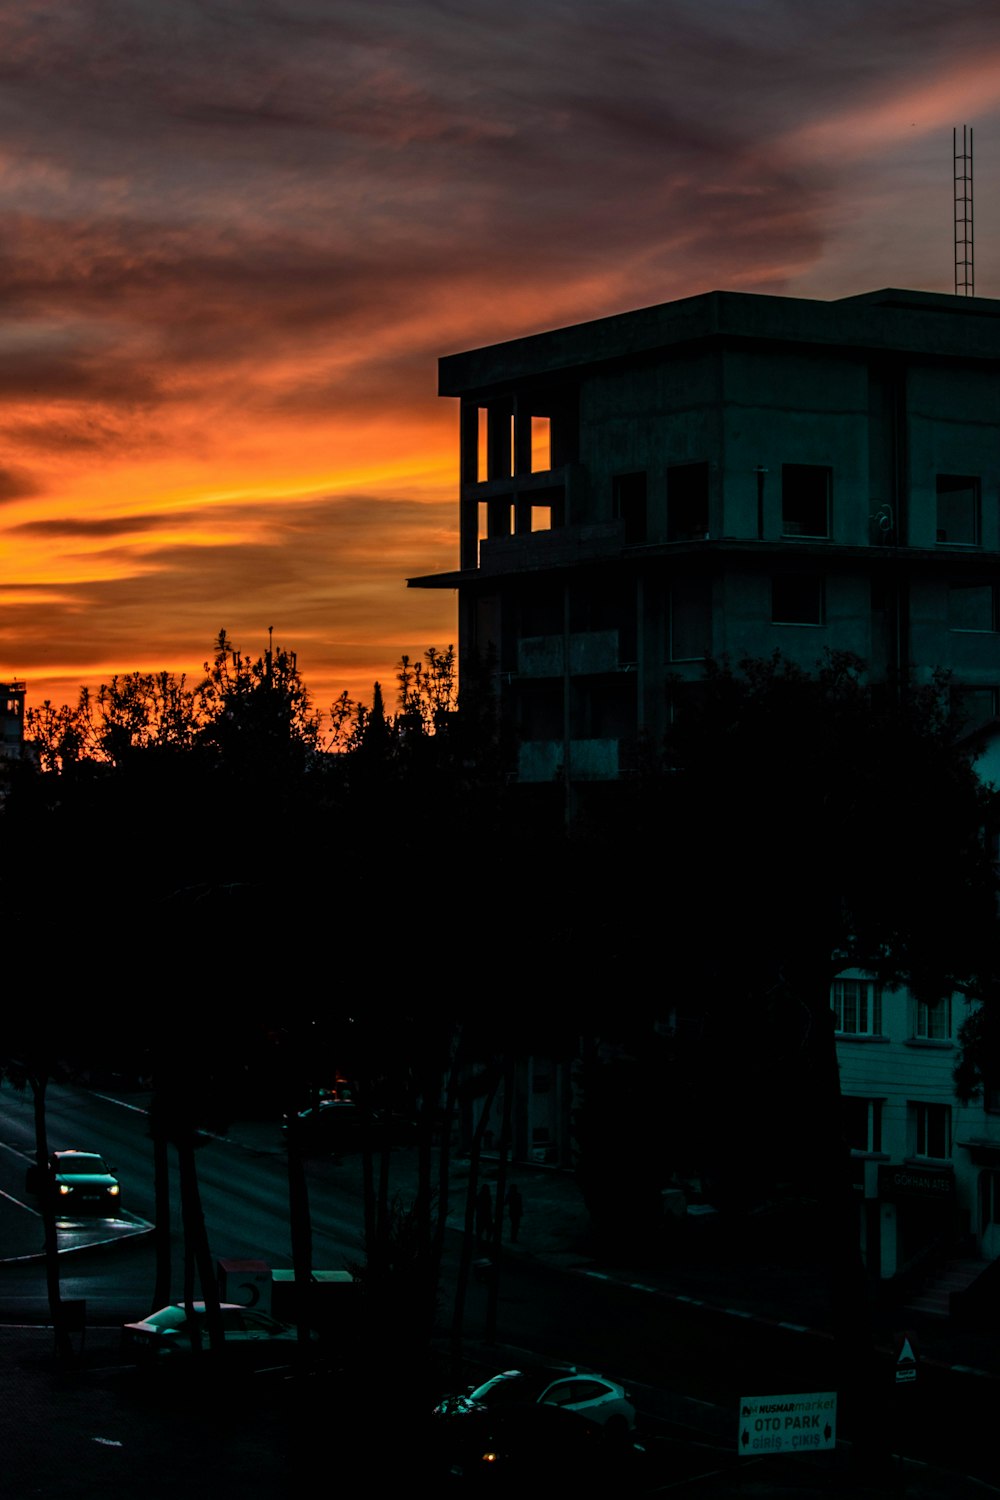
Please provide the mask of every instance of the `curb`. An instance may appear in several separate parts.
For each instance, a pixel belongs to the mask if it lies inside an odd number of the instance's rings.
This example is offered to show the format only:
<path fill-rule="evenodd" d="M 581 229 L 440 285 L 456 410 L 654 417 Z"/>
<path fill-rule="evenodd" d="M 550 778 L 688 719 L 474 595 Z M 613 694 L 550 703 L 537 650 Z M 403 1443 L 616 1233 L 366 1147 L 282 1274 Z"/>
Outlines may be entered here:
<path fill-rule="evenodd" d="M 136 1219 L 133 1226 L 119 1233 L 111 1234 L 99 1239 L 89 1239 L 82 1243 L 59 1247 L 57 1251 L 58 1256 L 77 1255 L 93 1250 L 105 1249 L 115 1245 L 141 1240 L 153 1233 L 155 1226 L 148 1221 Z M 45 1262 L 45 1249 L 20 1255 L 0 1257 L 0 1267 L 26 1265 Z"/>
<path fill-rule="evenodd" d="M 764 1326 L 807 1335 L 829 1341 L 834 1340 L 834 1334 L 828 1330 L 769 1317 L 742 1309 L 724 1306 L 705 1299 L 668 1291 L 642 1283 L 622 1281 L 606 1273 L 582 1267 L 576 1269 L 574 1274 L 614 1284 L 664 1300 L 690 1307 L 695 1307 L 724 1316 Z M 933 1357 L 921 1356 L 920 1363 L 947 1372 L 973 1376 L 1000 1383 L 1000 1373 L 963 1364 L 953 1364 Z M 887 1344 L 879 1343 L 874 1346 L 877 1353 L 891 1356 L 894 1352 Z"/>

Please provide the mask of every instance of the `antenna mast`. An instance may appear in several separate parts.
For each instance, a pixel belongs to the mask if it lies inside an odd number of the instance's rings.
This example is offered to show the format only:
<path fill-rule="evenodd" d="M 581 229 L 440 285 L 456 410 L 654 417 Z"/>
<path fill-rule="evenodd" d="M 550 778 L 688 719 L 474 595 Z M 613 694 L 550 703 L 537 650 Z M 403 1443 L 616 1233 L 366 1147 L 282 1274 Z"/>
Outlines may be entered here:
<path fill-rule="evenodd" d="M 960 144 L 956 127 L 953 131 L 955 295 L 975 296 L 973 218 L 973 127 L 963 125 Z"/>

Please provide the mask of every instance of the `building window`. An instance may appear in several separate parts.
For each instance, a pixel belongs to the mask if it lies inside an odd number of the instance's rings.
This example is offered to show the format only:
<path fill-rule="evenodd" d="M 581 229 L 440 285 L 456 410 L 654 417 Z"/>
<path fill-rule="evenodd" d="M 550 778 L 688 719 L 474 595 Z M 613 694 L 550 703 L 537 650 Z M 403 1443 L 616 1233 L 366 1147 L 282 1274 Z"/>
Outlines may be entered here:
<path fill-rule="evenodd" d="M 980 527 L 980 482 L 977 476 L 938 475 L 936 479 L 937 517 L 936 541 L 940 544 L 974 546 L 979 545 Z"/>
<path fill-rule="evenodd" d="M 629 545 L 645 542 L 647 534 L 647 476 L 644 472 L 614 476 L 613 493 L 614 515 L 624 523 L 625 543 Z"/>
<path fill-rule="evenodd" d="M 550 741 L 562 739 L 564 734 L 563 697 L 561 684 L 557 683 L 524 681 L 519 684 L 517 694 L 517 720 L 522 740 L 528 741 Z"/>
<path fill-rule="evenodd" d="M 853 1150 L 868 1153 L 881 1152 L 882 1100 L 844 1096 L 842 1100 L 845 1136 L 848 1146 Z"/>
<path fill-rule="evenodd" d="M 882 999 L 881 988 L 875 981 L 863 979 L 836 979 L 832 986 L 832 1006 L 834 1011 L 836 1032 L 846 1035 L 882 1035 Z"/>
<path fill-rule="evenodd" d="M 712 628 L 711 609 L 711 584 L 709 579 L 676 579 L 670 591 L 669 654 L 672 661 L 702 659 L 711 655 Z"/>
<path fill-rule="evenodd" d="M 830 536 L 830 500 L 832 471 L 827 467 L 815 465 L 785 464 L 782 468 L 782 535 L 793 537 L 825 538 Z"/>
<path fill-rule="evenodd" d="M 911 1138 L 914 1144 L 914 1155 L 944 1160 L 951 1155 L 951 1106 L 940 1104 L 910 1103 L 909 1108 L 911 1131 Z"/>
<path fill-rule="evenodd" d="M 531 473 L 547 472 L 552 467 L 551 458 L 551 419 L 547 416 L 534 416 L 530 417 L 531 427 Z"/>
<path fill-rule="evenodd" d="M 815 575 L 784 574 L 772 577 L 772 624 L 823 625 L 824 613 L 824 593 L 822 577 Z"/>
<path fill-rule="evenodd" d="M 950 584 L 948 591 L 948 629 L 959 631 L 992 632 L 997 630 L 997 587 L 992 583 L 963 582 Z"/>
<path fill-rule="evenodd" d="M 532 588 L 526 587 L 519 600 L 520 618 L 520 636 L 528 638 L 562 635 L 564 626 L 564 610 L 562 588 L 542 584 Z"/>
<path fill-rule="evenodd" d="M 952 1013 L 951 998 L 950 996 L 933 1003 L 916 999 L 914 1007 L 914 1037 L 923 1040 L 946 1041 L 951 1040 Z"/>
<path fill-rule="evenodd" d="M 668 541 L 703 540 L 709 535 L 709 467 L 707 463 L 675 465 L 667 470 L 667 501 Z"/>

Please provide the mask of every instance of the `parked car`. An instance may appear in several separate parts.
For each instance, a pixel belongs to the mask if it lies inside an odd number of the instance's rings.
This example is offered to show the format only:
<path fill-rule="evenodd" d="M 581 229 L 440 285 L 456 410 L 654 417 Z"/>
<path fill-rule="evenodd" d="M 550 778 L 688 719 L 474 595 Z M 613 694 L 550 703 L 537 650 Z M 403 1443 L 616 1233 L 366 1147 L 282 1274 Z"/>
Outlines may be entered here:
<path fill-rule="evenodd" d="M 360 1148 L 366 1126 L 374 1145 L 406 1146 L 412 1142 L 416 1128 L 412 1119 L 401 1113 L 375 1109 L 366 1114 L 346 1091 L 339 1091 L 337 1097 L 321 1097 L 317 1105 L 303 1109 L 295 1115 L 301 1149 L 307 1153 L 339 1153 Z M 286 1115 L 281 1129 L 288 1139 L 290 1122 Z"/>
<path fill-rule="evenodd" d="M 296 1330 L 265 1313 L 236 1304 L 223 1303 L 220 1310 L 226 1347 L 256 1362 L 290 1358 L 296 1339 Z M 123 1326 L 123 1347 L 138 1358 L 158 1362 L 162 1358 L 190 1356 L 193 1351 L 192 1329 L 184 1305 L 172 1304 L 139 1321 Z M 208 1330 L 203 1300 L 193 1304 L 202 1347 L 208 1349 Z"/>
<path fill-rule="evenodd" d="M 356 1104 L 350 1099 L 322 1098 L 316 1106 L 301 1110 L 294 1117 L 301 1149 L 307 1152 L 340 1152 L 356 1144 L 359 1137 L 359 1114 Z M 287 1116 L 281 1128 L 287 1139 L 291 1123 Z"/>
<path fill-rule="evenodd" d="M 37 1165 L 28 1168 L 26 1175 L 26 1191 L 38 1195 L 47 1183 L 55 1198 L 57 1212 L 70 1217 L 92 1214 L 117 1217 L 121 1207 L 121 1192 L 120 1183 L 101 1155 L 77 1150 L 54 1151 L 50 1156 L 44 1174 Z"/>
<path fill-rule="evenodd" d="M 548 1367 L 531 1371 L 507 1370 L 463 1394 L 445 1397 L 435 1410 L 437 1415 L 445 1417 L 466 1416 L 529 1404 L 554 1406 L 585 1417 L 610 1431 L 627 1432 L 635 1428 L 635 1409 L 626 1390 L 620 1385 L 600 1375 Z"/>
<path fill-rule="evenodd" d="M 614 1441 L 607 1428 L 557 1405 L 515 1403 L 491 1409 L 481 1406 L 461 1421 L 441 1423 L 434 1462 L 444 1492 L 522 1497 L 527 1493 L 628 1495 L 637 1492 L 641 1452 L 628 1441 Z"/>

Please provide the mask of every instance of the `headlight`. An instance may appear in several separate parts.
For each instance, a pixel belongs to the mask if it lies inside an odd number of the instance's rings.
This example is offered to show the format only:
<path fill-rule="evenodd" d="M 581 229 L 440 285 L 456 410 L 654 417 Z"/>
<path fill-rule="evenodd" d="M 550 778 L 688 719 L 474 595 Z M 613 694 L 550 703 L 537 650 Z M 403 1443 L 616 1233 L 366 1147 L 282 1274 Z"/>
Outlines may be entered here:
<path fill-rule="evenodd" d="M 120 1186 L 117 1184 L 113 1184 L 107 1189 L 110 1196 L 117 1196 L 120 1192 Z"/>
<path fill-rule="evenodd" d="M 72 1191 L 72 1187 L 64 1183 L 58 1184 L 58 1191 L 61 1196 L 69 1195 Z"/>

